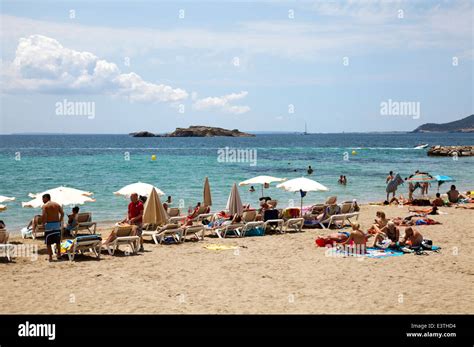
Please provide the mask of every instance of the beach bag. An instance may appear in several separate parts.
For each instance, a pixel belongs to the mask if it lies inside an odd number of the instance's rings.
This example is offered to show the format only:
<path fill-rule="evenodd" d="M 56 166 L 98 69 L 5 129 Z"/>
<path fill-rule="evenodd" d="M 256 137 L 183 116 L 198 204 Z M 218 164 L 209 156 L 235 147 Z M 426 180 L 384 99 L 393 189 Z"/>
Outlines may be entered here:
<path fill-rule="evenodd" d="M 429 250 L 430 250 L 434 247 L 433 246 L 432 240 L 426 239 L 424 239 L 421 244 L 422 249 Z"/>
<path fill-rule="evenodd" d="M 245 236 L 263 236 L 265 235 L 265 231 L 263 227 L 256 227 L 249 230 L 245 233 Z"/>

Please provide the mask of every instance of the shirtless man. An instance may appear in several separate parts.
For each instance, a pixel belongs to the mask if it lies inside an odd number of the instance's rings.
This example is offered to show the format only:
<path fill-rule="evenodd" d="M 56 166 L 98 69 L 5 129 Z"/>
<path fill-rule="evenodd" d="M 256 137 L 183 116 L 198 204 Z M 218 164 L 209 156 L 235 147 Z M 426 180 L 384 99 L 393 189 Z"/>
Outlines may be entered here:
<path fill-rule="evenodd" d="M 403 238 L 401 240 L 399 244 L 403 246 L 407 245 L 411 247 L 420 247 L 423 240 L 423 236 L 419 231 L 412 227 L 407 227 L 405 230 L 405 234 Z"/>
<path fill-rule="evenodd" d="M 57 259 L 59 260 L 61 256 L 61 250 L 60 246 L 61 238 L 61 230 L 64 217 L 64 212 L 62 207 L 58 203 L 51 201 L 51 197 L 50 194 L 44 194 L 42 197 L 43 204 L 42 211 L 42 221 L 44 225 L 45 233 L 45 243 L 47 246 L 47 250 L 50 263 L 52 260 L 52 250 L 51 245 L 56 243 L 57 255 Z"/>
<path fill-rule="evenodd" d="M 459 199 L 466 199 L 467 197 L 462 194 L 460 194 L 455 185 L 452 185 L 450 189 L 447 193 L 449 201 L 449 202 L 454 203 L 458 203 Z"/>
<path fill-rule="evenodd" d="M 396 245 L 399 240 L 399 229 L 395 224 L 393 221 L 389 221 L 385 227 L 381 228 L 381 232 L 377 233 L 375 237 L 373 247 L 377 247 L 381 241 L 386 240 L 390 240 L 390 246 L 388 247 L 392 247 L 396 246 Z"/>
<path fill-rule="evenodd" d="M 347 249 L 350 248 L 351 252 L 357 254 L 365 254 L 366 252 L 366 247 L 367 235 L 361 230 L 360 229 L 360 225 L 357 223 L 353 224 L 352 225 L 352 230 L 347 240 L 341 244 L 341 245 Z"/>

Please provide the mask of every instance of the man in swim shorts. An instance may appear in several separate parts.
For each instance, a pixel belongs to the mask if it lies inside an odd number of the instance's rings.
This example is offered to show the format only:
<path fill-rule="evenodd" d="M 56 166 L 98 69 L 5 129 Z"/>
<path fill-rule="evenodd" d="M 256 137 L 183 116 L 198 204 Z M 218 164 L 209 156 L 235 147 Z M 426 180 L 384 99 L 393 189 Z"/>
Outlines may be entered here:
<path fill-rule="evenodd" d="M 44 194 L 42 197 L 43 204 L 42 211 L 42 222 L 44 223 L 45 235 L 45 243 L 47 246 L 47 250 L 50 263 L 52 260 L 52 250 L 51 245 L 56 243 L 57 255 L 57 259 L 59 260 L 61 256 L 61 250 L 60 246 L 61 238 L 61 233 L 62 225 L 64 217 L 64 212 L 62 206 L 55 202 L 51 200 L 50 194 Z"/>

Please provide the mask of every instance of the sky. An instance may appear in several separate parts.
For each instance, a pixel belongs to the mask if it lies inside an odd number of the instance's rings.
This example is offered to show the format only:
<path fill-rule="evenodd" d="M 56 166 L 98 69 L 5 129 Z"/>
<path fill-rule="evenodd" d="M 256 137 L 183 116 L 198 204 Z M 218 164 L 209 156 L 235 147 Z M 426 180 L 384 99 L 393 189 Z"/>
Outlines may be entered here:
<path fill-rule="evenodd" d="M 453 121 L 473 114 L 474 29 L 473 25 L 474 6 L 472 1 L 216 1 L 48 1 L 0 0 L 1 81 L 0 100 L 0 133 L 126 133 L 143 130 L 160 133 L 192 125 L 207 125 L 247 131 L 303 131 L 306 123 L 309 132 L 409 131 L 424 123 Z"/>

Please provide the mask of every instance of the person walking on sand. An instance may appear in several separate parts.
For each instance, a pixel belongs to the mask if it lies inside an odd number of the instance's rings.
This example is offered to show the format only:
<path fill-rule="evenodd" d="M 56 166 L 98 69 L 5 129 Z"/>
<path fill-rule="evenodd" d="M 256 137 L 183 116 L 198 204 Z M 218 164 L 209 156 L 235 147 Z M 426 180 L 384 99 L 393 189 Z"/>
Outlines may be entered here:
<path fill-rule="evenodd" d="M 57 259 L 60 260 L 61 254 L 61 246 L 60 248 L 62 224 L 64 217 L 64 212 L 62 206 L 55 202 L 51 200 L 50 194 L 44 194 L 42 197 L 43 204 L 42 209 L 42 222 L 44 223 L 45 235 L 45 243 L 47 246 L 47 250 L 49 259 L 48 260 L 52 263 L 52 249 L 51 245 L 56 243 L 57 253 Z"/>

